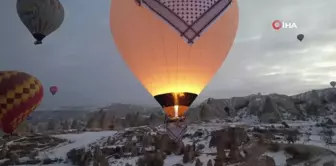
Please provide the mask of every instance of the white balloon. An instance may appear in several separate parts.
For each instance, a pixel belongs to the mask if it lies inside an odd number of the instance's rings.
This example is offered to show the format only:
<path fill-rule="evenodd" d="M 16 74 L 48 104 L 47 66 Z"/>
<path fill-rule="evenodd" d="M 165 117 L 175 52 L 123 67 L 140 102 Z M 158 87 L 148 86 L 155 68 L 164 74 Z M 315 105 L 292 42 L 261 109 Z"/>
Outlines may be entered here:
<path fill-rule="evenodd" d="M 42 44 L 41 40 L 56 30 L 60 27 L 64 19 L 64 9 L 61 3 L 57 0 L 17 0 L 17 12 L 21 20 L 37 41 L 35 44 Z"/>

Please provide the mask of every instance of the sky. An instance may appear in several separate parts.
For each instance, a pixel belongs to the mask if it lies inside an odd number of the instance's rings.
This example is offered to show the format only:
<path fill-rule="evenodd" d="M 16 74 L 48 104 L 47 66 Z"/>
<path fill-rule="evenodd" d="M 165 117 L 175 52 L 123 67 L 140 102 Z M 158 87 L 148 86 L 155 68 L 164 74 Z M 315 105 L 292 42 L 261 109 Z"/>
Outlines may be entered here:
<path fill-rule="evenodd" d="M 333 8 L 336 4 L 336 0 L 283 0 L 279 1 L 271 0 L 238 0 L 240 19 L 236 40 L 227 58 L 218 72 L 199 97 L 196 103 L 209 97 L 218 98 L 224 98 L 238 96 L 243 96 L 259 92 L 263 94 L 274 93 L 293 94 L 313 89 L 328 87 L 331 80 L 335 80 L 336 74 L 336 22 L 334 17 L 336 12 Z M 98 106 L 116 102 L 148 105 L 159 106 L 132 74 L 121 58 L 114 44 L 109 26 L 109 16 L 110 0 L 60 0 L 64 7 L 66 16 L 62 26 L 56 31 L 46 38 L 43 45 L 35 46 L 29 32 L 21 22 L 16 12 L 16 0 L 0 0 L 0 19 L 2 23 L 0 27 L 0 70 L 17 70 L 27 72 L 37 77 L 43 84 L 46 90 L 50 85 L 58 85 L 59 93 L 54 96 L 46 92 L 40 108 L 53 108 L 63 106 Z M 274 31 L 271 25 L 274 20 L 283 20 L 297 24 L 298 29 L 283 29 L 279 31 Z M 301 33 L 305 35 L 303 42 L 297 41 L 296 36 Z"/>

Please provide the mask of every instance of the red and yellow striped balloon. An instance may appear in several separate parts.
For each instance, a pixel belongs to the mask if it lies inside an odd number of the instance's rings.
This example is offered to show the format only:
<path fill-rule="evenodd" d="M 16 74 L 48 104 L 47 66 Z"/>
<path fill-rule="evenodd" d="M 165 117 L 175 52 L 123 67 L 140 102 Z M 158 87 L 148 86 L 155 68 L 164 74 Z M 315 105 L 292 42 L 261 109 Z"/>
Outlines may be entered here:
<path fill-rule="evenodd" d="M 23 72 L 13 71 L 0 71 L 0 121 L 3 131 L 7 133 L 12 133 L 21 122 L 25 120 L 31 112 L 35 110 L 35 109 L 40 103 L 43 97 L 43 87 L 39 80 L 32 76 L 28 74 Z"/>

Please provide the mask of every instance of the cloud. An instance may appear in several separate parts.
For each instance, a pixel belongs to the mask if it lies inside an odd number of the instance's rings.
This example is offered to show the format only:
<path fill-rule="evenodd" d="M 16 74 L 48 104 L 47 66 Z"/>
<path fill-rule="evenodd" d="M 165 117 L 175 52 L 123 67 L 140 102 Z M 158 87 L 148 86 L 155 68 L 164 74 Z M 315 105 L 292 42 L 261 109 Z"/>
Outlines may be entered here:
<path fill-rule="evenodd" d="M 326 1 L 322 2 L 308 0 L 304 1 L 265 1 L 261 0 L 251 1 L 240 0 L 239 2 L 241 11 L 240 18 L 240 27 L 238 33 L 238 38 L 229 55 L 219 72 L 204 92 L 209 96 L 222 87 L 223 96 L 228 97 L 237 94 L 259 93 L 257 92 L 271 93 L 275 92 L 291 94 L 299 91 L 329 86 L 329 81 L 335 79 L 333 72 L 335 68 L 332 62 L 336 62 L 335 49 L 335 25 L 332 18 L 336 12 L 329 7 L 336 4 L 334 1 Z M 272 30 L 271 25 L 272 21 L 277 19 L 294 21 L 298 25 L 298 29 L 283 29 L 279 31 Z M 305 36 L 303 42 L 298 42 L 296 36 L 302 32 Z M 257 6 L 263 4 L 264 8 Z M 253 13 L 252 8 L 255 9 Z"/>

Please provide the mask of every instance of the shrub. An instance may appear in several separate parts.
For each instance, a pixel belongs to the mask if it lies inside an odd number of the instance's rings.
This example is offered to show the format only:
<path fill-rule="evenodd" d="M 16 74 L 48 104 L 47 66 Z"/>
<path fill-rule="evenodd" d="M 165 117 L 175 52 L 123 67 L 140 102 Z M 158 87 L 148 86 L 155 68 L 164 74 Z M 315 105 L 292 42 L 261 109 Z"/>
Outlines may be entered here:
<path fill-rule="evenodd" d="M 164 164 L 164 158 L 162 154 L 161 153 L 157 153 L 155 154 L 146 154 L 142 157 L 140 157 L 137 161 L 137 166 L 163 166 Z"/>
<path fill-rule="evenodd" d="M 273 152 L 277 152 L 281 149 L 280 148 L 279 144 L 275 143 L 271 143 L 268 148 L 269 151 Z"/>

